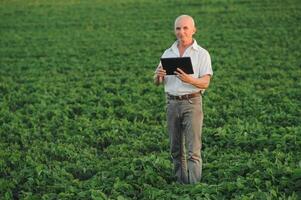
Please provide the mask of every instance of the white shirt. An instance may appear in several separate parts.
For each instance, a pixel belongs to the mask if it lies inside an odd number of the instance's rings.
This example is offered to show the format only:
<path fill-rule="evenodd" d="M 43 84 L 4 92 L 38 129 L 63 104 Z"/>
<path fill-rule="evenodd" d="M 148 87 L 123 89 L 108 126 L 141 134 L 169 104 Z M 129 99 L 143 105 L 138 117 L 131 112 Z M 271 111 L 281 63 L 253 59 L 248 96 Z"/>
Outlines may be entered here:
<path fill-rule="evenodd" d="M 190 74 L 195 78 L 199 78 L 207 74 L 212 76 L 213 74 L 211 63 L 211 59 L 209 54 L 207 50 L 198 45 L 196 41 L 194 40 L 193 44 L 185 50 L 185 51 L 182 57 L 190 57 L 191 59 L 192 64 L 194 72 L 194 74 Z M 174 96 L 189 94 L 193 93 L 200 92 L 200 90 L 200 89 L 190 84 L 183 82 L 178 78 L 174 75 L 166 75 L 164 80 L 165 86 L 165 92 L 171 95 L 176 95 Z M 177 46 L 178 42 L 179 41 L 175 41 L 174 44 L 163 53 L 162 58 L 176 57 L 180 57 L 179 51 Z M 160 63 L 158 67 L 162 65 Z M 205 90 L 202 90 L 202 94 Z"/>

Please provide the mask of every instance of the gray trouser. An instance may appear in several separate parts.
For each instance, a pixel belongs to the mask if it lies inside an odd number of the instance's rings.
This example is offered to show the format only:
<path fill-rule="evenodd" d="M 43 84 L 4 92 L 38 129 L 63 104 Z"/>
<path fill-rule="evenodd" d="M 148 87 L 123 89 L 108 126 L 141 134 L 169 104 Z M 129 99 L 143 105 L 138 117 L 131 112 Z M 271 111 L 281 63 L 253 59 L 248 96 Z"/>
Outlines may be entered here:
<path fill-rule="evenodd" d="M 170 146 L 171 156 L 173 161 L 175 174 L 177 179 L 180 183 L 195 183 L 200 181 L 201 177 L 202 169 L 201 146 L 201 135 L 203 119 L 202 104 L 202 96 L 184 100 L 172 100 L 167 98 L 167 123 L 170 142 Z"/>

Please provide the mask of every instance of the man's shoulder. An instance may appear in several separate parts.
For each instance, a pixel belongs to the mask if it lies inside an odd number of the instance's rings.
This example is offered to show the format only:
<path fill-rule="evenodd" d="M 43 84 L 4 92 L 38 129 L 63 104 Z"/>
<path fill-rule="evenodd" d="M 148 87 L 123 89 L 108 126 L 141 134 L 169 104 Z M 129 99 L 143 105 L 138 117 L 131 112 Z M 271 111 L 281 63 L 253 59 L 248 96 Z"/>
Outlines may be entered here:
<path fill-rule="evenodd" d="M 208 50 L 204 48 L 198 44 L 196 46 L 195 44 L 195 49 L 200 52 L 200 54 L 206 55 L 210 55 L 209 54 Z"/>
<path fill-rule="evenodd" d="M 177 41 L 176 41 L 173 43 L 172 44 L 169 48 L 165 49 L 164 53 L 163 53 L 162 57 L 175 57 L 177 45 Z"/>
<path fill-rule="evenodd" d="M 170 48 L 166 49 L 162 55 L 162 58 L 167 57 L 176 57 L 175 53 L 172 48 L 171 46 Z"/>
<path fill-rule="evenodd" d="M 164 53 L 172 51 L 172 47 L 170 47 L 166 49 L 165 48 Z"/>

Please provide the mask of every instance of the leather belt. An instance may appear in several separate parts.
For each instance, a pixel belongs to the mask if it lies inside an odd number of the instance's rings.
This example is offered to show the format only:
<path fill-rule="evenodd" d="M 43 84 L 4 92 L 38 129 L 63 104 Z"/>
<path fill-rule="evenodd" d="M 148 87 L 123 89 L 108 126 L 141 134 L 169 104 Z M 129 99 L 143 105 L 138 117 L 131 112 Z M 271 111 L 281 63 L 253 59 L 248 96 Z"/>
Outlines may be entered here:
<path fill-rule="evenodd" d="M 186 94 L 187 95 L 176 96 L 168 94 L 167 95 L 169 99 L 176 100 L 187 100 L 192 98 L 199 97 L 200 95 L 199 91 L 198 93 Z"/>

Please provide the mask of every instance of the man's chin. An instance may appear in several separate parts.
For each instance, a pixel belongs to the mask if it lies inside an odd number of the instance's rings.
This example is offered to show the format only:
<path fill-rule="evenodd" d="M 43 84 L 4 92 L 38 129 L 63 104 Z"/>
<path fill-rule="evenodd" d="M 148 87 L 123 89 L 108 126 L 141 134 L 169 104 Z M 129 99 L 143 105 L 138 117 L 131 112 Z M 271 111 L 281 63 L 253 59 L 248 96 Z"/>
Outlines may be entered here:
<path fill-rule="evenodd" d="M 188 43 L 192 41 L 194 39 L 190 38 L 185 38 L 187 37 L 183 38 L 178 38 L 178 40 L 182 43 Z"/>

